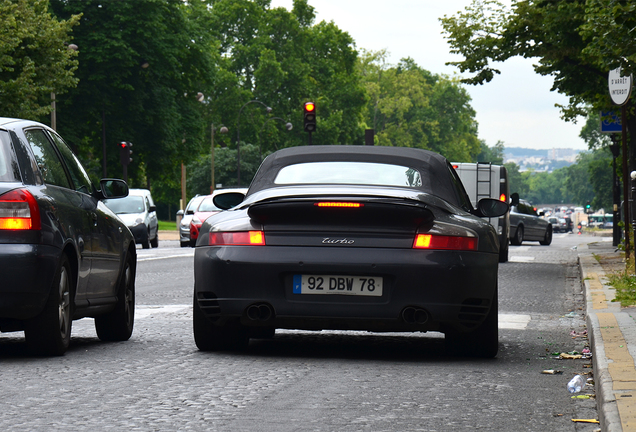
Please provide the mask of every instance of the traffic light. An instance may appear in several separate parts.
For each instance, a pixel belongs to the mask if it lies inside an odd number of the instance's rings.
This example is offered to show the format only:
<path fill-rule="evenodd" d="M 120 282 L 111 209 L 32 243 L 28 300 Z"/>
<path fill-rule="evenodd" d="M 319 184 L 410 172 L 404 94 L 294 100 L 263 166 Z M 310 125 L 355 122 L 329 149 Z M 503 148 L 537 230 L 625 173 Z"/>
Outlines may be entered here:
<path fill-rule="evenodd" d="M 132 143 L 128 142 L 123 142 L 123 141 L 119 143 L 120 151 L 120 160 L 122 165 L 125 166 L 129 165 L 132 160 L 131 156 L 132 152 Z"/>
<path fill-rule="evenodd" d="M 310 133 L 314 132 L 316 128 L 316 108 L 314 102 L 306 102 L 304 106 L 304 130 Z"/>
<path fill-rule="evenodd" d="M 586 208 L 585 206 L 586 212 L 587 213 L 591 212 L 590 211 L 591 206 L 590 201 L 587 201 Z"/>

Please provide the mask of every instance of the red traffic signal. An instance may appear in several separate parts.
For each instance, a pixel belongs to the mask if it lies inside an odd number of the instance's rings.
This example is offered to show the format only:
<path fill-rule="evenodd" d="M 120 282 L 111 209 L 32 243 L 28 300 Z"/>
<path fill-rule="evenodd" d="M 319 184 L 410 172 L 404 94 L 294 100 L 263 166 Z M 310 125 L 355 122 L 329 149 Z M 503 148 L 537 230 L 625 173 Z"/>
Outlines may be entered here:
<path fill-rule="evenodd" d="M 121 164 L 125 166 L 129 165 L 132 160 L 133 159 L 129 156 L 132 154 L 132 143 L 128 142 L 120 142 L 118 145 L 120 149 L 120 160 Z"/>
<path fill-rule="evenodd" d="M 316 127 L 316 108 L 314 102 L 306 102 L 304 106 L 304 130 L 310 133 L 315 131 Z"/>

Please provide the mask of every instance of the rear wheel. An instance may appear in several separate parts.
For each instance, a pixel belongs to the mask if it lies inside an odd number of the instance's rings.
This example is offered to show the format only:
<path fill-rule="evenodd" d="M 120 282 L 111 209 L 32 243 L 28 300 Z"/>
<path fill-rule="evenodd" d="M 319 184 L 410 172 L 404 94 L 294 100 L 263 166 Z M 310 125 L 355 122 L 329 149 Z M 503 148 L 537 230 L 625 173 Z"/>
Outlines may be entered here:
<path fill-rule="evenodd" d="M 72 275 L 67 255 L 63 255 L 55 275 L 50 293 L 44 309 L 40 315 L 28 321 L 25 325 L 25 339 L 30 350 L 37 355 L 52 355 L 56 356 L 63 355 L 69 347 L 72 323 L 72 292 L 71 287 Z"/>
<path fill-rule="evenodd" d="M 189 245 L 189 240 L 187 241 L 180 241 L 180 247 L 188 247 Z"/>
<path fill-rule="evenodd" d="M 445 336 L 445 344 L 447 352 L 452 355 L 473 357 L 490 358 L 495 357 L 498 351 L 498 291 L 496 288 L 493 298 L 490 310 L 485 320 L 479 327 L 472 331 L 466 333 L 462 333 L 454 331 L 447 332 Z"/>
<path fill-rule="evenodd" d="M 95 326 L 97 334 L 100 340 L 105 341 L 126 341 L 131 337 L 134 325 L 135 299 L 135 264 L 133 256 L 127 254 L 123 273 L 119 285 L 117 296 L 117 303 L 115 309 L 107 314 L 95 317 Z"/>
<path fill-rule="evenodd" d="M 224 325 L 216 325 L 209 320 L 199 306 L 195 295 L 193 305 L 193 330 L 195 342 L 200 351 L 239 350 L 247 347 L 249 340 L 249 336 L 247 330 L 239 324 L 232 325 L 228 324 Z"/>
<path fill-rule="evenodd" d="M 159 246 L 158 239 L 158 234 L 157 232 L 155 236 L 150 242 L 150 246 L 153 248 L 157 248 Z"/>
<path fill-rule="evenodd" d="M 549 226 L 545 234 L 544 239 L 540 241 L 540 244 L 543 245 L 550 245 L 552 240 L 553 235 L 552 230 Z"/>
<path fill-rule="evenodd" d="M 499 261 L 499 262 L 503 263 L 508 262 L 509 250 L 509 244 L 508 239 L 505 239 L 503 243 L 505 244 L 500 244 Z"/>
<path fill-rule="evenodd" d="M 513 245 L 521 245 L 523 241 L 524 237 L 524 233 L 523 226 L 518 226 L 514 237 L 510 240 Z"/>

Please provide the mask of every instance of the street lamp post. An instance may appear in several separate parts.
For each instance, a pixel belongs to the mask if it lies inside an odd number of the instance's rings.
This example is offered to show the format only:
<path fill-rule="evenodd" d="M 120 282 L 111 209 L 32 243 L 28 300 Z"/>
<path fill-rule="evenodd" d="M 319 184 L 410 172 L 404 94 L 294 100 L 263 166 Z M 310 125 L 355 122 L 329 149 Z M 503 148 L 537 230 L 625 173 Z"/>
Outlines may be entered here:
<path fill-rule="evenodd" d="M 269 117 L 264 123 L 259 133 L 259 157 L 262 161 L 262 133 L 265 127 L 269 121 L 274 120 L 285 122 L 283 118 L 277 117 Z M 292 130 L 293 126 L 291 122 L 286 122 L 285 126 L 288 131 Z"/>
<path fill-rule="evenodd" d="M 215 187 L 215 148 L 214 144 L 215 128 L 214 124 L 211 124 L 211 182 L 210 193 L 213 194 Z M 222 126 L 219 130 L 220 133 L 228 133 L 228 127 Z"/>
<path fill-rule="evenodd" d="M 260 104 L 265 108 L 267 113 L 270 113 L 273 109 L 262 102 L 257 100 L 252 100 L 245 103 L 240 109 L 237 118 L 237 179 L 238 187 L 242 186 L 241 185 L 240 176 L 240 129 L 239 125 L 240 119 L 240 115 L 243 109 L 248 105 L 252 103 L 256 103 Z"/>
<path fill-rule="evenodd" d="M 56 94 L 55 92 L 51 92 L 51 128 L 56 131 Z M 76 51 L 78 50 L 78 46 L 75 44 L 66 44 L 65 42 L 65 44 L 69 50 Z"/>

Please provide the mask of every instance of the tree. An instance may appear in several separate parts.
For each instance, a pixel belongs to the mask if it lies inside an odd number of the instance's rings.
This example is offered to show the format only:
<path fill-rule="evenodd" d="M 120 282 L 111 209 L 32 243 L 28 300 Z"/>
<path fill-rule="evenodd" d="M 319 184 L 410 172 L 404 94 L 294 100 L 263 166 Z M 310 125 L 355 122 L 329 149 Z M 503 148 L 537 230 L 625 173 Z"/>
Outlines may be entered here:
<path fill-rule="evenodd" d="M 461 162 L 473 160 L 480 150 L 474 111 L 470 105 L 470 97 L 457 81 L 433 74 L 421 68 L 410 58 L 402 59 L 395 67 L 386 63 L 387 51 L 371 52 L 364 51 L 360 59 L 358 67 L 368 95 L 368 100 L 364 115 L 366 126 L 375 130 L 375 141 L 377 145 L 399 146 L 412 147 L 433 150 L 454 161 Z"/>
<path fill-rule="evenodd" d="M 500 71 L 491 66 L 491 62 L 501 62 L 515 56 L 539 59 L 534 69 L 539 74 L 552 76 L 554 80 L 553 89 L 569 97 L 569 106 L 561 107 L 564 119 L 573 120 L 579 115 L 587 115 L 590 105 L 596 111 L 609 111 L 612 106 L 609 96 L 607 81 L 608 71 L 622 65 L 625 73 L 636 73 L 636 46 L 632 32 L 636 24 L 635 3 L 616 0 L 579 0 L 561 1 L 537 0 L 515 1 L 509 11 L 497 0 L 474 0 L 471 5 L 453 17 L 444 16 L 441 21 L 450 44 L 452 53 L 462 55 L 465 59 L 449 63 L 457 66 L 461 71 L 475 74 L 462 81 L 473 84 L 480 84 L 490 81 Z M 636 99 L 631 97 L 624 121 L 630 132 L 631 148 L 636 148 Z"/>
<path fill-rule="evenodd" d="M 481 150 L 476 159 L 477 162 L 489 162 L 498 165 L 503 165 L 504 155 L 504 144 L 502 141 L 498 141 L 493 147 L 488 147 L 484 140 L 480 140 L 480 148 Z"/>
<path fill-rule="evenodd" d="M 48 0 L 0 0 L 0 116 L 23 118 L 38 120 L 51 112 L 51 93 L 62 94 L 78 84 L 73 74 L 77 67 L 77 52 L 67 47 L 73 42 L 72 29 L 78 24 L 81 14 L 73 15 L 67 20 L 58 20 L 48 12 Z"/>
<path fill-rule="evenodd" d="M 90 165 L 93 178 L 101 176 L 103 135 L 106 143 L 108 174 L 115 177 L 120 171 L 116 143 L 123 140 L 133 142 L 133 161 L 128 168 L 131 186 L 147 187 L 165 177 L 165 184 L 174 191 L 170 199 L 177 199 L 180 163 L 197 157 L 205 141 L 206 126 L 202 118 L 204 107 L 197 99 L 197 93 L 210 94 L 214 83 L 217 59 L 214 42 L 202 19 L 208 9 L 200 2 L 183 2 L 179 0 L 140 0 L 133 2 L 108 2 L 93 0 L 51 0 L 52 8 L 58 16 L 65 17 L 82 12 L 81 24 L 74 33 L 79 49 L 78 86 L 60 102 L 59 129 L 83 160 L 99 161 Z M 153 191 L 161 201 L 161 193 Z"/>

